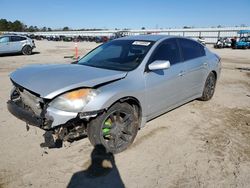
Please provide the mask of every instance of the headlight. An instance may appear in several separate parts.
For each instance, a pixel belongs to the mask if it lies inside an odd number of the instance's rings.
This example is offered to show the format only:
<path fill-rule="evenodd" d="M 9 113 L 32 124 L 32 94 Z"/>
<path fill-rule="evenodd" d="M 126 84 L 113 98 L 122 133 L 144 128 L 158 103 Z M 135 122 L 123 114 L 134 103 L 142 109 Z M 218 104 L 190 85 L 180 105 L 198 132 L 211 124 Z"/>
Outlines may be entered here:
<path fill-rule="evenodd" d="M 54 108 L 65 111 L 72 112 L 78 112 L 82 111 L 86 104 L 91 100 L 97 95 L 97 90 L 89 89 L 80 89 L 74 91 L 68 92 L 62 95 L 55 98 L 49 105 Z"/>

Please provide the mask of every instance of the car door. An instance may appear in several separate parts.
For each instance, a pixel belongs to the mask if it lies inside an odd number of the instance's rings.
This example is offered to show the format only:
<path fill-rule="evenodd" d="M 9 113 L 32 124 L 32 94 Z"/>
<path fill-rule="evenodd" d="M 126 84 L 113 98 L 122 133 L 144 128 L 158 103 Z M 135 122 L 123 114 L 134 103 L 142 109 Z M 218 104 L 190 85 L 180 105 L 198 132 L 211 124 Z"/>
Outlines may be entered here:
<path fill-rule="evenodd" d="M 183 74 L 185 89 L 185 99 L 191 98 L 200 94 L 203 90 L 204 84 L 208 70 L 208 63 L 205 54 L 204 46 L 195 41 L 189 39 L 179 38 L 178 40 L 181 50 L 182 56 L 184 60 L 184 70 Z"/>
<path fill-rule="evenodd" d="M 11 36 L 10 39 L 10 46 L 11 52 L 20 52 L 22 49 L 23 45 L 25 42 L 26 38 L 19 36 Z"/>
<path fill-rule="evenodd" d="M 157 116 L 171 108 L 180 102 L 183 98 L 182 90 L 183 86 L 183 80 L 182 76 L 183 68 L 183 64 L 181 61 L 181 59 L 179 47 L 175 38 L 171 38 L 173 39 L 168 39 L 159 44 L 159 46 L 155 50 L 152 55 L 148 63 L 149 64 L 157 60 L 170 60 L 170 68 L 161 70 L 151 71 L 146 71 L 144 75 L 145 75 L 145 79 L 146 93 L 145 91 L 147 106 L 147 111 L 148 119 Z"/>
<path fill-rule="evenodd" d="M 7 36 L 2 36 L 4 37 L 0 37 L 0 53 L 8 53 L 9 51 L 9 37 Z"/>

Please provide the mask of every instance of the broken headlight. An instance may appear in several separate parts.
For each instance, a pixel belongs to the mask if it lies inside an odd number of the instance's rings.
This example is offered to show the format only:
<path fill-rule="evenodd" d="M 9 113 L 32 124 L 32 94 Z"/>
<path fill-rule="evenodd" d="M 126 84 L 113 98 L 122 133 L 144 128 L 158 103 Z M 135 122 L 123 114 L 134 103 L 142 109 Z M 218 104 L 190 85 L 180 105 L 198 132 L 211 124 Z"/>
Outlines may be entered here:
<path fill-rule="evenodd" d="M 97 94 L 97 90 L 89 89 L 78 89 L 80 90 L 76 90 L 68 92 L 57 97 L 49 104 L 50 106 L 59 110 L 71 112 L 81 112 L 87 103 L 94 98 Z"/>

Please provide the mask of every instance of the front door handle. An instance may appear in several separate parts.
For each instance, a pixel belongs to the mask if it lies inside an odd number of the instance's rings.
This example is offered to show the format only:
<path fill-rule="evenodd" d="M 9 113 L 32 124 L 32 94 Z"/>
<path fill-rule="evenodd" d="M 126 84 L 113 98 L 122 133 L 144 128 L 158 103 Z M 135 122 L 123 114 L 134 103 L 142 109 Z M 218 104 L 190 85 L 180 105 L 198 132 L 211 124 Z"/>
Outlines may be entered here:
<path fill-rule="evenodd" d="M 184 71 L 180 71 L 178 75 L 179 76 L 183 76 L 184 75 Z"/>
<path fill-rule="evenodd" d="M 207 64 L 206 62 L 202 64 L 206 67 L 208 66 L 208 63 Z"/>

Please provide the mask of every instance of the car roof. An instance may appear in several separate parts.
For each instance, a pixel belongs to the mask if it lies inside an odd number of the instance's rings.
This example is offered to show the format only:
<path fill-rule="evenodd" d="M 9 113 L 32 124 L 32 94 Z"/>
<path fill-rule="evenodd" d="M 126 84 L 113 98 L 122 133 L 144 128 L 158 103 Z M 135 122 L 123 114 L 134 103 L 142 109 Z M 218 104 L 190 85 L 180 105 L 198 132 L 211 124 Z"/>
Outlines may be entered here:
<path fill-rule="evenodd" d="M 149 34 L 147 35 L 138 35 L 128 36 L 120 38 L 117 39 L 120 40 L 140 40 L 151 41 L 155 41 L 155 42 L 157 41 L 165 38 L 165 39 L 173 37 L 174 36 L 166 35 L 153 35 Z"/>
<path fill-rule="evenodd" d="M 0 35 L 0 37 L 4 37 L 2 36 L 6 37 L 17 36 L 23 37 L 27 37 L 23 35 L 9 34 L 2 34 L 4 35 Z"/>
<path fill-rule="evenodd" d="M 250 33 L 250 30 L 242 30 L 238 31 L 238 34 L 245 34 Z"/>

